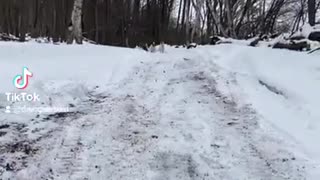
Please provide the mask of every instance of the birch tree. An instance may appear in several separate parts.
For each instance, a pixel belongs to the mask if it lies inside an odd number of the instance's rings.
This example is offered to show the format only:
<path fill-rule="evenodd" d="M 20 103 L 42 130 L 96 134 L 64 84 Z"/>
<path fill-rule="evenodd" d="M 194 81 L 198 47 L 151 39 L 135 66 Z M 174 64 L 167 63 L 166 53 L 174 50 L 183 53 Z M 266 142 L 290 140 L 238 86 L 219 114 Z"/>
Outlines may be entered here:
<path fill-rule="evenodd" d="M 68 42 L 70 44 L 75 40 L 77 44 L 82 44 L 82 12 L 83 0 L 74 0 L 74 4 L 73 9 L 71 16 L 71 23 L 68 28 L 70 35 Z"/>

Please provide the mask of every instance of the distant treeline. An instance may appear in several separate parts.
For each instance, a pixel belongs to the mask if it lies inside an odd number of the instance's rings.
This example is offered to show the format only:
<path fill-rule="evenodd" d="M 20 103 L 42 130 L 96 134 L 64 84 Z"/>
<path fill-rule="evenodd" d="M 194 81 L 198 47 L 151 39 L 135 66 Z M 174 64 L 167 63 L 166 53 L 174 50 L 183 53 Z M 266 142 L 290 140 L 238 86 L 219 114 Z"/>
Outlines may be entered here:
<path fill-rule="evenodd" d="M 68 32 L 72 26 L 72 13 L 75 8 L 75 1 L 79 1 L 81 6 L 81 17 L 77 19 L 81 22 L 80 28 L 82 36 L 99 44 L 115 45 L 120 46 L 134 46 L 139 44 L 150 43 L 154 42 L 158 43 L 162 41 L 173 44 L 180 44 L 192 42 L 203 43 L 208 42 L 210 36 L 215 35 L 236 38 L 247 38 L 260 35 L 295 30 L 309 19 L 310 24 L 314 25 L 316 11 L 319 7 L 319 0 L 203 0 L 0 0 L 0 32 L 13 35 L 24 41 L 27 34 L 34 38 L 41 37 L 45 37 L 55 42 L 65 42 L 68 38 Z"/>
<path fill-rule="evenodd" d="M 144 3 L 140 0 L 84 0 L 82 11 L 82 32 L 83 36 L 100 44 L 104 44 L 124 46 L 133 46 L 142 42 L 147 43 L 165 41 L 171 43 L 178 43 L 181 36 L 181 41 L 184 41 L 181 34 L 174 28 L 169 27 L 171 15 L 174 4 L 174 0 L 162 0 L 160 1 L 148 0 Z M 22 42 L 25 38 L 26 33 L 29 33 L 31 37 L 50 37 L 55 42 L 67 40 L 67 32 L 68 28 L 71 24 L 71 15 L 73 8 L 74 0 L 0 0 L 0 32 L 11 34 L 20 38 Z"/>

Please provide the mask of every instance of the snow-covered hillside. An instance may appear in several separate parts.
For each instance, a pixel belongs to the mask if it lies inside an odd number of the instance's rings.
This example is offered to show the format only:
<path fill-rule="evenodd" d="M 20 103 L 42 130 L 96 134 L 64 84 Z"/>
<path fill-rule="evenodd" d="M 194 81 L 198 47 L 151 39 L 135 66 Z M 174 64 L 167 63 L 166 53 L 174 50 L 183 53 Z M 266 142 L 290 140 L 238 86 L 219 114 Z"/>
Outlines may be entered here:
<path fill-rule="evenodd" d="M 306 179 L 315 180 L 320 179 L 320 146 L 318 142 L 320 135 L 320 113 L 319 109 L 320 95 L 320 63 L 319 56 L 282 50 L 276 50 L 265 48 L 253 48 L 235 45 L 203 46 L 191 50 L 167 47 L 165 54 L 149 53 L 142 50 L 89 45 L 75 46 L 24 43 L 0 43 L 0 179 L 62 179 L 107 179 L 148 180 L 181 179 L 258 180 Z M 22 72 L 22 67 L 27 67 L 33 74 L 26 90 L 17 90 L 12 83 L 13 78 Z M 6 93 L 20 93 L 23 92 L 39 94 L 40 101 L 32 102 L 8 102 Z M 58 112 L 59 108 L 67 111 Z"/>

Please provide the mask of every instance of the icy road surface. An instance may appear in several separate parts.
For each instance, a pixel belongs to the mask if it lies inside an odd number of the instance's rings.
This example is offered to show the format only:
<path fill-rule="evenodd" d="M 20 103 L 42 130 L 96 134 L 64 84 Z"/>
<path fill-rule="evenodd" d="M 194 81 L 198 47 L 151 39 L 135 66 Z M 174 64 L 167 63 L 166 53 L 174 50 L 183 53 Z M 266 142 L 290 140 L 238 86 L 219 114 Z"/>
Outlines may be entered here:
<path fill-rule="evenodd" d="M 211 54 L 213 47 L 208 47 L 201 50 L 171 50 L 166 54 L 150 54 L 139 51 L 134 58 L 143 57 L 131 65 L 117 83 L 99 82 L 93 81 L 86 86 L 73 80 L 62 83 L 58 80 L 42 81 L 34 84 L 32 91 L 38 91 L 46 95 L 48 100 L 42 103 L 46 105 L 65 104 L 70 106 L 71 112 L 47 114 L 5 114 L 2 110 L 0 118 L 0 179 L 34 180 L 39 179 L 70 180 L 184 180 L 292 180 L 315 179 L 318 163 L 310 158 L 298 140 L 273 123 L 267 122 L 254 106 L 243 98 L 238 98 L 243 92 L 237 78 L 237 74 L 216 63 L 225 52 Z M 276 97 L 282 98 L 282 94 L 264 80 L 260 80 L 259 87 Z M 121 63 L 114 67 L 112 75 L 122 67 Z M 81 94 L 82 98 L 71 98 Z M 2 107 L 6 107 L 6 102 L 2 102 Z M 12 104 L 12 108 L 19 105 Z"/>

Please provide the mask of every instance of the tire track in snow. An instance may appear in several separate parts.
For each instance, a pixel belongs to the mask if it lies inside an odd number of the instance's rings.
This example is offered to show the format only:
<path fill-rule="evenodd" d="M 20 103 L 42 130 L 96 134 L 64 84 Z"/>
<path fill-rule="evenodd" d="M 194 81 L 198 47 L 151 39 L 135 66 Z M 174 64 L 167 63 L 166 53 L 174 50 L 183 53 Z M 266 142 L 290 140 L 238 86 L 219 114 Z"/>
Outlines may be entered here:
<path fill-rule="evenodd" d="M 259 179 L 294 179 L 298 180 L 302 179 L 306 179 L 306 174 L 305 170 L 307 161 L 303 157 L 299 157 L 299 154 L 294 154 L 296 147 L 294 147 L 295 142 L 285 142 L 288 140 L 281 137 L 287 136 L 282 132 L 268 126 L 263 122 L 264 130 L 260 126 L 260 121 L 259 116 L 250 105 L 245 105 L 239 106 L 232 96 L 232 92 L 228 92 L 227 95 L 224 95 L 224 99 L 228 98 L 235 103 L 222 103 L 225 108 L 233 110 L 229 112 L 236 118 L 237 123 L 234 124 L 234 122 L 225 124 L 226 123 L 221 124 L 221 129 L 223 129 L 230 125 L 235 126 L 235 130 L 243 137 L 240 140 L 246 143 L 246 148 L 242 150 L 258 159 L 265 168 L 259 170 L 262 172 L 268 170 L 267 174 Z M 238 87 L 237 81 L 234 75 L 230 73 L 225 76 L 225 72 L 221 73 L 218 72 L 223 70 L 211 61 L 208 62 L 212 67 L 216 67 L 217 72 L 214 76 L 215 79 L 221 81 L 218 83 L 223 83 L 229 89 Z M 248 167 L 253 170 L 258 169 L 257 166 L 252 166 L 249 158 L 247 161 Z"/>
<path fill-rule="evenodd" d="M 80 105 L 79 112 L 63 118 L 52 116 L 53 120 L 61 124 L 47 136 L 43 137 L 38 143 L 42 148 L 37 156 L 32 159 L 35 165 L 27 167 L 24 171 L 38 179 L 120 179 L 127 180 L 136 179 L 147 180 L 180 179 L 185 180 L 192 179 L 217 179 L 221 180 L 252 179 L 271 180 L 294 179 L 304 179 L 303 161 L 294 157 L 283 142 L 260 131 L 259 120 L 255 112 L 248 106 L 240 107 L 227 92 L 221 92 L 217 87 L 217 83 L 226 82 L 236 83 L 235 79 L 228 79 L 219 73 L 219 67 L 202 59 L 184 58 L 146 62 L 135 69 L 131 76 L 121 82 L 119 86 L 104 90 L 98 94 L 98 89 L 89 94 L 90 100 L 84 102 Z M 217 76 L 212 76 L 213 71 Z"/>
<path fill-rule="evenodd" d="M 198 104 L 205 104 L 211 107 L 197 109 L 194 113 L 205 113 L 205 109 L 212 112 L 211 115 L 207 113 L 206 121 L 208 126 L 215 127 L 210 130 L 213 141 L 210 145 L 212 149 L 201 147 L 191 148 L 190 152 L 181 149 L 182 154 L 172 152 L 171 148 L 165 147 L 168 152 L 160 153 L 155 159 L 163 158 L 160 164 L 153 164 L 155 171 L 160 171 L 157 178 L 167 177 L 164 179 L 264 179 L 304 179 L 304 168 L 301 161 L 299 162 L 294 155 L 287 150 L 283 142 L 277 142 L 277 139 L 256 132 L 259 128 L 257 116 L 255 112 L 249 106 L 239 107 L 232 97 L 224 96 L 216 87 L 216 82 L 214 78 L 209 75 L 213 72 L 219 73 L 218 69 L 205 72 L 209 63 L 204 66 L 197 66 L 196 60 L 185 59 L 184 61 L 178 62 L 174 65 L 176 71 L 183 72 L 174 77 L 175 84 L 182 84 L 185 94 L 180 101 L 186 104 L 181 108 L 182 113 L 173 119 L 177 120 L 181 117 L 187 116 L 184 123 L 188 123 L 188 112 L 183 111 L 194 104 L 188 102 L 191 96 L 199 100 Z M 172 99 L 177 96 L 181 96 L 178 86 L 172 87 L 172 96 L 167 98 L 171 103 L 175 103 Z M 268 152 L 262 150 L 266 147 L 264 143 L 270 143 L 277 152 L 273 154 L 268 154 Z M 203 165 L 205 161 L 210 170 L 201 172 L 199 167 Z M 176 130 L 185 131 L 192 131 L 193 127 L 189 126 L 185 129 L 175 126 Z M 194 133 L 187 134 L 179 132 L 183 136 L 192 138 L 198 133 Z M 193 161 L 192 166 L 188 164 L 185 157 L 191 157 Z M 187 176 L 189 167 L 194 167 L 191 175 Z M 189 142 L 183 142 L 186 144 L 193 145 Z M 197 122 L 189 122 L 194 124 L 195 126 Z M 171 169 L 177 169 L 174 173 Z M 204 143 L 199 146 L 206 146 Z M 190 85 L 190 81 L 195 83 Z M 185 173 L 185 177 L 180 175 Z M 178 107 L 174 110 L 179 111 Z M 261 140 L 267 141 L 260 143 Z M 176 107 L 181 105 L 177 103 Z"/>
<path fill-rule="evenodd" d="M 121 85 L 112 92 L 121 91 L 121 93 L 111 93 L 111 94 L 92 92 L 90 96 L 90 101 L 83 102 L 80 109 L 81 115 L 67 120 L 56 117 L 51 120 L 61 123 L 57 131 L 53 132 L 49 139 L 44 139 L 47 149 L 42 149 L 42 154 L 34 161 L 38 161 L 38 166 L 42 170 L 28 169 L 28 173 L 33 174 L 42 179 L 97 179 L 101 178 L 114 179 L 131 179 L 135 177 L 139 179 L 144 176 L 145 166 L 140 167 L 145 162 L 148 152 L 153 141 L 156 141 L 158 137 L 154 127 L 157 118 L 156 107 L 149 109 L 145 103 L 147 94 L 152 91 L 145 84 L 145 78 L 141 78 L 141 82 L 125 80 L 123 84 L 126 88 L 123 92 Z M 136 88 L 143 89 L 136 92 L 130 93 L 130 88 Z M 139 169 L 144 171 L 136 171 Z M 153 101 L 156 99 L 149 99 Z"/>

